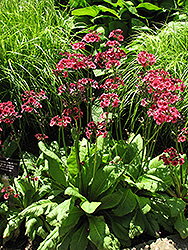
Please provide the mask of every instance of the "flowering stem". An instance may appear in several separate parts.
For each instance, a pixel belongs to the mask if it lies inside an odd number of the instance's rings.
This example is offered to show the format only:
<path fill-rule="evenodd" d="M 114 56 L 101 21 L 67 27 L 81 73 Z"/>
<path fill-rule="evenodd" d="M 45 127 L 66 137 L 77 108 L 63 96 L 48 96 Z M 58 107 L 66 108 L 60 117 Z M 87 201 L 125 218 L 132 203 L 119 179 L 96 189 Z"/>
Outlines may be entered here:
<path fill-rule="evenodd" d="M 93 174 L 93 178 L 94 180 L 96 170 L 97 156 L 97 134 L 96 136 L 95 149 L 95 157 L 94 161 Z"/>
<path fill-rule="evenodd" d="M 75 120 L 76 124 L 76 135 L 75 144 L 76 156 L 77 166 L 79 173 L 79 189 L 81 192 L 82 187 L 82 183 L 81 172 L 81 168 L 79 154 L 79 132 L 78 127 L 77 120 Z"/>
<path fill-rule="evenodd" d="M 62 126 L 62 135 L 63 145 L 65 152 L 66 157 L 68 158 L 67 148 L 66 145 L 64 133 L 64 129 Z M 60 145 L 60 144 L 59 143 L 59 145 Z"/>
<path fill-rule="evenodd" d="M 10 124 L 11 127 L 15 135 L 15 140 L 19 150 L 21 159 L 22 159 L 23 165 L 27 175 L 28 182 L 30 183 L 29 174 L 29 173 L 24 161 L 22 151 L 17 137 L 13 124 Z"/>
<path fill-rule="evenodd" d="M 173 170 L 171 164 L 170 165 L 170 170 L 174 185 L 175 189 L 176 188 L 178 197 L 178 199 L 181 195 L 180 196 L 181 192 L 180 184 L 177 177 L 173 172 Z M 177 185 L 177 189 L 176 187 Z"/>
<path fill-rule="evenodd" d="M 12 178 L 13 180 L 14 187 L 17 194 L 19 193 L 18 192 L 14 178 Z M 24 207 L 23 202 L 19 195 L 18 196 L 18 198 L 23 207 Z"/>
<path fill-rule="evenodd" d="M 161 127 L 158 127 L 160 128 L 156 131 L 155 132 L 147 142 L 143 145 L 142 149 L 140 149 L 136 156 L 133 158 L 124 171 L 125 172 L 134 161 L 138 156 L 145 148 L 154 137 L 156 134 L 156 132 L 157 134 L 162 127 L 163 125 L 163 123 Z M 126 153 L 126 150 L 125 152 L 122 158 L 123 158 Z"/>

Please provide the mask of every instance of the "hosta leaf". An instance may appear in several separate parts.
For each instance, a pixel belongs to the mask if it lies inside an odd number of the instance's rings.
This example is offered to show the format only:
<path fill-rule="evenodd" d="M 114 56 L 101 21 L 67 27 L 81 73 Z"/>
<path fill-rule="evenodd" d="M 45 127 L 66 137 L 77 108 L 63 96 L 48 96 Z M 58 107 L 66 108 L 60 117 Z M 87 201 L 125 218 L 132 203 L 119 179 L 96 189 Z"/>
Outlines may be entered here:
<path fill-rule="evenodd" d="M 61 203 L 57 206 L 48 214 L 46 218 L 50 225 L 55 226 L 61 226 L 62 222 L 62 221 L 66 219 L 73 208 L 74 206 L 74 199 L 70 198 L 71 199 L 65 200 L 65 201 Z"/>
<path fill-rule="evenodd" d="M 144 8 L 150 11 L 157 11 L 162 9 L 157 6 L 147 2 L 146 3 L 142 3 L 137 6 L 136 8 Z"/>
<path fill-rule="evenodd" d="M 177 219 L 175 223 L 174 224 L 175 229 L 178 231 L 182 239 L 184 239 L 188 237 L 188 222 L 186 217 L 185 219 L 185 216 L 183 212 L 181 213 L 177 216 Z"/>
<path fill-rule="evenodd" d="M 127 214 L 132 212 L 135 208 L 137 204 L 137 201 L 135 195 L 131 190 L 131 189 L 126 188 L 124 192 L 123 193 L 123 197 L 121 201 L 120 202 L 119 206 L 117 208 L 112 210 L 115 215 L 118 216 L 123 216 Z"/>
<path fill-rule="evenodd" d="M 99 11 L 99 10 L 98 6 L 94 5 L 92 6 L 86 7 L 84 8 L 76 9 L 71 12 L 72 15 L 76 15 L 80 16 L 85 15 L 83 16 L 88 15 L 94 17 L 98 15 Z"/>
<path fill-rule="evenodd" d="M 99 209 L 107 209 L 112 208 L 119 204 L 120 200 L 122 199 L 123 193 L 120 191 L 118 191 L 114 193 L 109 195 L 105 196 L 100 200 L 102 204 L 100 205 Z"/>
<path fill-rule="evenodd" d="M 120 19 L 120 17 L 116 11 L 112 9 L 105 7 L 107 6 L 98 5 L 99 10 L 105 12 L 109 12 L 114 15 L 118 18 Z"/>
<path fill-rule="evenodd" d="M 80 205 L 80 206 L 85 212 L 90 214 L 94 213 L 99 206 L 100 206 L 101 202 L 95 202 L 83 201 Z"/>
<path fill-rule="evenodd" d="M 88 236 L 87 228 L 87 224 L 86 223 L 84 224 L 73 234 L 72 239 L 70 243 L 70 250 L 79 250 L 77 249 L 85 250 L 87 248 L 88 242 L 87 236 Z"/>

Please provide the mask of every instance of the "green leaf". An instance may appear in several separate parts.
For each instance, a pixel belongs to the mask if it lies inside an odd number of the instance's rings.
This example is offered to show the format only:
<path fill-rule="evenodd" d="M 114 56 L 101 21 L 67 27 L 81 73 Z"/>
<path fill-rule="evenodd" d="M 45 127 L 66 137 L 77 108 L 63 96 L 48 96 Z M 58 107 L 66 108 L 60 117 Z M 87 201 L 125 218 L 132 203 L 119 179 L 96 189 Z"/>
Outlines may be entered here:
<path fill-rule="evenodd" d="M 71 12 L 71 15 L 79 16 L 83 16 L 81 15 L 85 16 L 86 15 L 94 17 L 97 16 L 100 10 L 99 10 L 98 6 L 94 5 L 92 6 L 86 7 L 84 8 L 76 9 Z"/>
<path fill-rule="evenodd" d="M 120 18 L 120 17 L 116 11 L 114 10 L 101 5 L 98 5 L 99 10 L 105 12 L 109 12 L 116 16 L 119 20 Z"/>
<path fill-rule="evenodd" d="M 74 187 L 75 188 L 71 187 L 68 187 L 65 191 L 64 195 L 65 194 L 66 195 L 73 196 L 77 198 L 79 198 L 83 201 L 87 200 L 85 197 L 80 194 L 78 189 Z"/>
<path fill-rule="evenodd" d="M 145 226 L 142 218 L 143 214 L 138 211 L 137 211 L 135 215 L 131 221 L 130 223 L 129 236 L 132 239 L 137 236 L 138 236 L 144 232 Z"/>
<path fill-rule="evenodd" d="M 172 197 L 174 198 L 167 199 L 167 203 L 170 209 L 171 216 L 173 217 L 177 216 L 184 211 L 185 207 L 186 207 L 186 203 L 180 198 L 176 197 Z"/>
<path fill-rule="evenodd" d="M 26 230 L 25 234 L 28 235 L 29 238 L 33 241 L 35 237 L 36 231 L 36 227 L 35 227 L 37 223 L 37 219 L 35 218 L 27 218 L 26 220 L 25 227 L 26 225 Z"/>
<path fill-rule="evenodd" d="M 150 11 L 157 11 L 162 9 L 157 6 L 147 2 L 146 2 L 144 3 L 139 4 L 136 8 L 138 9 L 139 8 L 144 8 Z"/>
<path fill-rule="evenodd" d="M 123 7 L 124 5 L 124 1 L 120 0 L 117 0 L 117 2 L 115 4 L 114 1 L 110 0 L 104 0 L 104 2 L 106 2 L 110 4 L 114 7 L 117 8 L 118 6 Z"/>
<path fill-rule="evenodd" d="M 54 180 L 55 180 L 59 183 L 65 186 L 66 186 L 66 179 L 64 171 L 62 167 L 63 163 L 59 157 L 53 152 L 49 150 L 48 150 L 43 142 L 39 142 L 39 147 L 44 154 L 45 154 L 45 158 L 46 158 L 48 162 L 48 166 L 50 174 Z"/>
<path fill-rule="evenodd" d="M 123 216 L 127 214 L 132 212 L 135 208 L 137 204 L 137 201 L 135 195 L 131 190 L 132 189 L 126 188 L 124 192 L 123 193 L 123 197 L 121 201 L 120 202 L 119 206 L 115 209 L 112 210 L 115 215 L 118 216 Z"/>
<path fill-rule="evenodd" d="M 118 164 L 114 166 L 109 165 L 99 169 L 96 174 L 94 178 L 93 182 L 91 186 L 91 194 L 92 200 L 99 196 L 101 194 L 108 190 L 118 179 L 123 171 L 123 169 L 118 166 Z"/>
<path fill-rule="evenodd" d="M 47 148 L 43 142 L 41 140 L 38 144 L 39 147 L 42 152 L 49 157 L 55 160 L 61 165 L 63 165 L 63 163 L 59 157 L 52 151 L 48 149 Z"/>
<path fill-rule="evenodd" d="M 101 204 L 99 208 L 100 210 L 103 209 L 107 209 L 112 208 L 118 205 L 122 198 L 123 194 L 121 191 L 118 191 L 112 194 L 110 194 L 101 198 L 101 200 L 100 200 L 102 204 Z"/>
<path fill-rule="evenodd" d="M 87 248 L 88 242 L 87 235 L 88 237 L 87 229 L 87 225 L 86 223 L 84 224 L 73 234 L 72 239 L 70 243 L 70 250 L 79 250 L 77 249 L 85 250 Z"/>
<path fill-rule="evenodd" d="M 68 171 L 70 174 L 70 175 L 74 176 L 78 174 L 79 172 L 77 164 L 77 157 L 76 148 L 75 144 L 74 144 L 71 150 L 71 152 L 67 160 Z"/>
<path fill-rule="evenodd" d="M 127 2 L 123 1 L 125 6 L 131 14 L 135 15 L 139 15 L 138 14 L 136 7 L 134 7 L 134 4 L 130 1 L 125 1 Z"/>
<path fill-rule="evenodd" d="M 87 151 L 87 146 L 88 142 L 84 137 L 80 143 L 79 152 L 80 162 L 84 161 L 86 156 L 88 152 Z"/>
<path fill-rule="evenodd" d="M 151 192 L 162 191 L 166 190 L 167 187 L 163 180 L 162 180 L 159 178 L 153 175 L 145 174 L 141 176 L 140 176 L 137 181 L 136 185 L 139 189 L 143 189 L 147 190 Z"/>
<path fill-rule="evenodd" d="M 57 206 L 46 216 L 47 222 L 49 222 L 50 225 L 55 226 L 61 226 L 62 222 L 62 221 L 66 219 L 73 208 L 74 206 L 74 199 L 70 198 L 71 199 L 65 200 L 65 201 L 61 203 Z"/>
<path fill-rule="evenodd" d="M 96 122 L 100 121 L 99 116 L 100 118 L 100 116 L 103 112 L 103 110 L 100 106 L 100 102 L 97 98 L 97 100 L 95 100 L 92 106 L 92 110 L 91 113 L 93 121 Z"/>
<path fill-rule="evenodd" d="M 86 194 L 88 189 L 88 186 L 90 186 L 92 182 L 93 174 L 93 170 L 95 162 L 95 154 L 92 154 L 86 161 L 84 165 L 82 167 L 82 173 L 83 189 L 83 193 Z M 96 162 L 96 170 L 98 169 L 101 163 L 101 151 L 99 150 L 97 151 Z"/>
<path fill-rule="evenodd" d="M 94 213 L 99 206 L 100 206 L 101 202 L 94 202 L 85 201 L 81 202 L 80 206 L 85 212 L 90 214 Z"/>
<path fill-rule="evenodd" d="M 184 239 L 188 237 L 188 223 L 187 219 L 184 214 L 183 212 L 181 213 L 177 216 L 177 219 L 175 223 L 174 224 L 175 229 L 178 231 L 182 239 Z"/>
<path fill-rule="evenodd" d="M 50 233 L 45 240 L 41 243 L 40 242 L 40 247 L 39 245 L 38 250 L 49 250 L 56 249 L 57 244 L 59 236 L 59 230 L 58 232 L 59 228 L 57 227 L 55 227 Z"/>
<path fill-rule="evenodd" d="M 88 239 L 96 246 L 98 250 L 111 249 L 116 249 L 118 250 L 120 247 L 120 245 L 116 238 L 111 235 L 110 232 L 110 231 L 106 223 L 104 222 L 103 217 L 93 217 L 93 216 L 88 218 L 89 220 L 89 234 Z"/>
<path fill-rule="evenodd" d="M 151 209 L 151 203 L 149 199 L 150 198 L 142 197 L 135 195 L 139 206 L 143 214 L 144 214 L 148 213 Z"/>
<path fill-rule="evenodd" d="M 74 235 L 74 230 L 71 230 L 62 237 L 61 238 L 60 243 L 57 247 L 57 250 L 68 250 L 69 248 L 69 247 L 71 240 L 73 233 Z"/>
<path fill-rule="evenodd" d="M 83 212 L 80 208 L 76 207 L 73 207 L 73 208 L 68 215 L 61 223 L 60 229 L 59 230 L 60 236 L 63 236 L 68 232 L 73 229 L 74 229 L 78 222 L 80 218 L 84 213 Z"/>
<path fill-rule="evenodd" d="M 116 221 L 115 217 L 114 220 L 110 215 L 109 217 L 111 224 L 113 232 L 118 238 L 122 240 L 128 242 L 126 243 L 130 242 L 130 240 L 128 234 L 128 230 L 123 227 L 122 225 L 117 222 Z"/>

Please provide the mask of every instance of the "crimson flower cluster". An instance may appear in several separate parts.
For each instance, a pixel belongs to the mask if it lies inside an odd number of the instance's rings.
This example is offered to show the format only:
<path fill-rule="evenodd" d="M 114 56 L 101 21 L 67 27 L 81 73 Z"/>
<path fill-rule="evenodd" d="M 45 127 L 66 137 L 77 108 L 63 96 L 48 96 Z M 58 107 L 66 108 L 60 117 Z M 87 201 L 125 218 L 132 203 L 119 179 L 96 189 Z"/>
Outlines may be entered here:
<path fill-rule="evenodd" d="M 124 36 L 122 35 L 123 31 L 120 29 L 115 29 L 117 30 L 113 30 L 111 33 L 110 31 L 109 38 L 114 37 L 112 38 L 117 38 L 119 41 L 123 41 L 124 40 Z"/>
<path fill-rule="evenodd" d="M 152 54 L 150 54 L 145 51 L 142 51 L 138 54 L 137 59 L 138 63 L 142 65 L 144 67 L 146 67 L 148 65 L 152 66 L 156 61 L 155 56 Z"/>
<path fill-rule="evenodd" d="M 9 125 L 13 123 L 16 118 L 21 118 L 21 115 L 18 115 L 18 112 L 15 111 L 15 107 L 11 101 L 7 101 L 9 102 L 4 102 L 0 103 L 0 123 L 4 122 Z"/>
<path fill-rule="evenodd" d="M 21 95 L 23 102 L 25 102 L 21 107 L 21 113 L 25 112 L 23 111 L 31 113 L 33 110 L 36 113 L 38 113 L 36 109 L 41 108 L 42 108 L 42 106 L 40 102 L 42 100 L 46 99 L 47 97 L 45 95 L 45 91 L 42 90 L 38 93 L 37 93 L 32 90 L 29 92 L 30 91 L 25 91 L 25 93 Z"/>
<path fill-rule="evenodd" d="M 181 154 L 177 153 L 177 150 L 172 147 L 173 148 L 166 148 L 168 149 L 164 150 L 164 152 L 159 158 L 159 160 L 163 160 L 164 164 L 164 165 L 168 165 L 177 166 L 178 164 L 182 166 L 185 161 L 183 157 L 181 157 Z"/>
<path fill-rule="evenodd" d="M 70 124 L 72 120 L 71 117 L 75 120 L 77 120 L 80 118 L 78 117 L 83 117 L 83 112 L 79 109 L 76 107 L 75 106 L 72 110 L 70 109 L 69 108 L 64 110 L 62 114 L 62 117 L 58 116 L 58 115 L 52 118 L 50 124 L 50 126 L 58 125 L 57 126 L 65 128 L 68 124 Z"/>
<path fill-rule="evenodd" d="M 92 121 L 90 122 L 89 122 L 86 128 L 86 136 L 89 140 L 92 134 L 93 134 L 97 136 L 98 138 L 101 134 L 102 135 L 104 139 L 107 136 L 106 125 L 105 121 L 94 123 L 96 122 Z"/>
<path fill-rule="evenodd" d="M 101 35 L 100 31 L 99 34 L 97 31 L 89 30 L 89 33 L 84 36 L 82 40 L 86 42 L 87 43 L 99 42 L 101 39 L 100 37 Z"/>
<path fill-rule="evenodd" d="M 113 89 L 111 90 L 118 89 L 120 85 L 125 86 L 124 82 L 119 77 L 115 77 L 115 79 L 113 78 L 109 78 L 103 83 L 105 84 L 101 84 L 100 87 L 101 88 L 102 88 L 108 91 L 108 90 Z"/>
<path fill-rule="evenodd" d="M 18 193 L 14 194 L 13 192 L 14 190 L 9 186 L 8 185 L 7 189 L 4 187 L 2 188 L 1 193 L 4 193 L 3 197 L 6 201 L 8 199 L 10 195 L 12 195 L 16 198 L 20 197 L 19 196 L 19 194 Z"/>
<path fill-rule="evenodd" d="M 45 139 L 50 138 L 48 136 L 44 134 L 38 133 L 39 134 L 35 134 L 35 138 L 40 141 L 44 141 Z"/>
<path fill-rule="evenodd" d="M 184 127 L 179 134 L 177 138 L 178 142 L 185 142 L 188 134 L 188 128 L 186 127 Z"/>
<path fill-rule="evenodd" d="M 63 52 L 65 53 L 59 53 L 64 56 L 59 62 L 57 65 L 55 70 L 53 70 L 53 73 L 56 74 L 64 72 L 63 76 L 66 77 L 68 76 L 67 69 L 72 69 L 76 70 L 81 69 L 90 69 L 88 68 L 96 69 L 96 65 L 95 64 L 91 59 L 92 59 L 91 56 L 88 56 L 88 57 L 83 54 L 75 53 Z"/>
<path fill-rule="evenodd" d="M 113 93 L 104 94 L 104 92 L 99 98 L 99 99 L 101 102 L 100 101 L 100 105 L 102 108 L 109 107 L 107 106 L 112 105 L 113 108 L 117 108 L 118 104 L 119 106 L 120 101 L 117 94 Z"/>
<path fill-rule="evenodd" d="M 121 65 L 120 59 L 121 61 L 121 59 L 126 57 L 126 52 L 118 47 L 114 46 L 115 47 L 110 47 L 110 48 L 103 52 L 99 52 L 95 55 L 94 60 L 94 61 L 100 68 L 104 68 L 104 66 L 107 70 Z M 105 45 L 109 46 L 109 43 L 108 43 Z M 112 45 L 111 43 L 110 46 Z"/>
<path fill-rule="evenodd" d="M 142 99 L 141 104 L 143 107 L 149 106 L 149 109 L 147 113 L 150 118 L 151 115 L 158 125 L 159 125 L 165 122 L 169 122 L 176 123 L 178 118 L 180 117 L 180 114 L 174 105 L 181 99 L 180 93 L 185 90 L 185 85 L 180 79 L 172 78 L 167 71 L 158 69 L 156 70 L 150 70 L 144 75 L 140 74 L 140 82 L 136 85 L 145 98 Z"/>
<path fill-rule="evenodd" d="M 99 89 L 99 86 L 97 81 L 90 79 L 92 78 L 86 79 L 88 78 L 82 78 L 77 81 L 77 83 L 67 83 L 60 86 L 58 90 L 59 90 L 59 93 L 57 94 L 61 95 L 63 94 L 67 95 L 67 94 L 72 96 L 73 98 L 73 102 L 75 102 L 76 98 L 81 101 L 83 100 L 84 102 L 86 99 L 85 95 L 86 89 L 87 86 L 92 87 L 96 89 Z"/>

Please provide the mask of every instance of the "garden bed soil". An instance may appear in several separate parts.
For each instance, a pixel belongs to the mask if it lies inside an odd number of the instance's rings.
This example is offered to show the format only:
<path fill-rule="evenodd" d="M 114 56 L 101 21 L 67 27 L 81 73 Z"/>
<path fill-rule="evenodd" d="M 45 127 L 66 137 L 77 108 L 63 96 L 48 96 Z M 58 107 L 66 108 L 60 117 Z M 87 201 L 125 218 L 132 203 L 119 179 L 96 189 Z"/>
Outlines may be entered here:
<path fill-rule="evenodd" d="M 163 238 L 159 238 L 154 240 L 150 240 L 146 242 L 143 242 L 133 247 L 122 249 L 125 250 L 188 250 L 188 237 L 187 239 L 183 239 L 177 234 L 173 235 L 171 235 Z M 22 242 L 9 242 L 9 244 L 5 247 L 2 246 L 0 249 L 3 250 L 37 250 L 41 241 L 41 239 L 36 237 L 35 241 L 32 242 L 30 239 L 23 239 L 22 237 Z M 82 249 L 77 249 L 80 250 Z"/>

